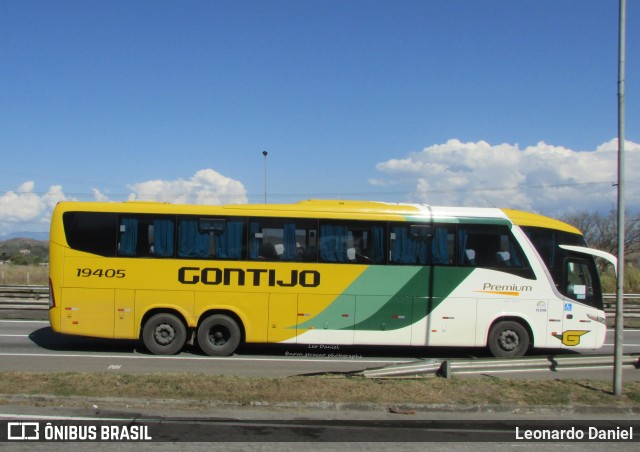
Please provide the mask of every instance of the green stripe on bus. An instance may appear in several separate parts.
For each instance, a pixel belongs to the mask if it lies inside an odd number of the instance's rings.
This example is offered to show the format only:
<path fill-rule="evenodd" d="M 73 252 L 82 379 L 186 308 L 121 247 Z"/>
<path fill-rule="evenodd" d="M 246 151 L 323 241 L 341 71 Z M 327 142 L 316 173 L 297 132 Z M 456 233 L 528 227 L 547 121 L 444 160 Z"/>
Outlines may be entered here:
<path fill-rule="evenodd" d="M 370 266 L 340 295 L 323 311 L 310 320 L 298 324 L 297 328 L 301 329 L 320 324 L 330 324 L 332 329 L 352 329 L 354 320 L 350 317 L 342 317 L 342 313 L 353 311 L 354 296 L 363 297 L 370 297 L 371 303 L 359 304 L 357 309 L 356 318 L 372 316 L 387 304 L 391 298 L 404 288 L 409 281 L 413 279 L 422 267 L 411 266 Z"/>
<path fill-rule="evenodd" d="M 349 329 L 364 330 L 399 329 L 421 320 L 429 314 L 472 272 L 474 268 L 446 267 L 433 267 L 439 282 L 434 287 L 433 294 L 429 292 L 432 267 L 411 266 L 383 267 L 371 266 L 322 312 L 308 321 L 301 323 L 297 327 L 303 329 L 313 325 L 324 324 L 331 325 L 331 329 L 340 330 Z M 355 317 L 358 322 L 354 325 L 352 318 L 341 316 L 346 312 L 350 312 L 354 307 L 354 297 L 357 293 L 357 299 Z"/>
<path fill-rule="evenodd" d="M 508 218 L 492 217 L 442 217 L 430 218 L 423 216 L 406 216 L 406 221 L 414 223 L 452 224 L 461 224 L 484 225 L 502 225 L 511 226 L 511 222 Z"/>
<path fill-rule="evenodd" d="M 355 325 L 355 330 L 393 330 L 403 328 L 424 319 L 428 315 L 462 283 L 474 269 L 472 268 L 430 267 L 422 267 L 403 287 L 373 314 Z M 433 286 L 433 293 L 429 293 L 429 287 L 436 278 L 431 278 L 432 270 L 437 278 L 438 283 Z M 356 318 L 361 318 L 358 312 Z M 361 304 L 357 304 L 359 310 Z"/>

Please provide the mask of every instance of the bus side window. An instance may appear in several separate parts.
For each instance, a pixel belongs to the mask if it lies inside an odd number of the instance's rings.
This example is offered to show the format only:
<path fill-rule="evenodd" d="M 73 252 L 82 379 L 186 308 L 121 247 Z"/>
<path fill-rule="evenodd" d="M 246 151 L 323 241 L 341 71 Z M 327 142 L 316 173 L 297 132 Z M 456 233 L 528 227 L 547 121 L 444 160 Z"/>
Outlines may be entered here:
<path fill-rule="evenodd" d="M 385 228 L 383 224 L 364 221 L 324 221 L 320 223 L 319 256 L 320 262 L 367 264 L 386 264 Z"/>
<path fill-rule="evenodd" d="M 291 218 L 289 219 L 256 218 L 249 221 L 249 259 L 255 260 L 299 262 L 315 262 L 317 258 L 317 222 L 313 220 Z"/>
<path fill-rule="evenodd" d="M 178 219 L 178 242 L 177 255 L 181 258 L 210 258 L 212 245 L 211 240 L 212 233 L 208 230 L 201 228 L 199 219 L 195 218 L 186 217 Z"/>
<path fill-rule="evenodd" d="M 121 217 L 119 225 L 118 255 L 128 257 L 173 257 L 174 251 L 174 222 L 172 218 L 163 217 L 141 216 L 136 217 Z"/>
<path fill-rule="evenodd" d="M 447 265 L 452 264 L 454 238 L 453 227 L 442 224 L 422 224 L 393 224 L 390 228 L 390 263 L 395 264 L 422 265 Z"/>
<path fill-rule="evenodd" d="M 72 249 L 107 257 L 112 257 L 116 255 L 116 248 L 118 229 L 118 221 L 116 213 L 104 212 L 65 212 L 63 215 L 63 223 L 67 242 Z"/>
<path fill-rule="evenodd" d="M 243 218 L 224 218 L 190 217 L 179 217 L 178 226 L 177 256 L 183 258 L 220 259 L 243 259 L 245 250 L 244 245 L 246 222 Z"/>
<path fill-rule="evenodd" d="M 485 268 L 508 269 L 528 269 L 529 265 L 520 246 L 509 230 L 507 226 L 485 225 L 465 225 L 459 227 L 457 232 L 458 258 L 459 264 L 465 266 L 476 266 Z"/>

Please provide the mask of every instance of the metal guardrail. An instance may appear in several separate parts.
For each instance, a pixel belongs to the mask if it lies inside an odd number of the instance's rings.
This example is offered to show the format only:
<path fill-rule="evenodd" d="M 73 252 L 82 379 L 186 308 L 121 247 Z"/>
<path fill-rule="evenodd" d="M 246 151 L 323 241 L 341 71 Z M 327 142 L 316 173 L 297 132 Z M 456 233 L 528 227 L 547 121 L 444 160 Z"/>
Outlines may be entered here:
<path fill-rule="evenodd" d="M 24 286 L 12 285 L 0 285 L 0 309 L 48 309 L 49 287 L 32 285 Z M 640 294 L 625 294 L 624 317 L 633 318 L 640 318 Z M 615 294 L 603 294 L 604 306 L 606 314 L 612 314 L 615 310 Z"/>
<path fill-rule="evenodd" d="M 633 294 L 625 293 L 624 296 L 625 301 L 634 301 L 638 303 L 640 303 L 640 294 Z M 608 303 L 615 303 L 616 295 L 617 294 L 609 293 L 605 293 L 604 292 L 603 297 L 605 304 Z"/>
<path fill-rule="evenodd" d="M 367 370 L 359 373 L 363 377 L 373 379 L 386 379 L 416 377 L 437 376 L 448 378 L 455 374 L 485 373 L 505 371 L 545 370 L 556 371 L 563 369 L 582 368 L 614 367 L 614 357 L 610 355 L 586 355 L 564 356 L 551 355 L 544 357 L 530 357 L 510 359 L 497 359 L 493 358 L 440 360 L 430 359 L 376 369 Z M 623 366 L 640 369 L 640 354 L 624 354 L 622 362 Z"/>
<path fill-rule="evenodd" d="M 640 318 L 640 294 L 624 294 L 623 317 L 632 318 Z M 603 294 L 603 299 L 604 309 L 607 314 L 611 314 L 615 313 L 616 303 L 616 294 Z"/>
<path fill-rule="evenodd" d="M 0 309 L 44 310 L 48 309 L 49 297 L 49 286 L 14 286 L 2 285 L 0 288 Z"/>

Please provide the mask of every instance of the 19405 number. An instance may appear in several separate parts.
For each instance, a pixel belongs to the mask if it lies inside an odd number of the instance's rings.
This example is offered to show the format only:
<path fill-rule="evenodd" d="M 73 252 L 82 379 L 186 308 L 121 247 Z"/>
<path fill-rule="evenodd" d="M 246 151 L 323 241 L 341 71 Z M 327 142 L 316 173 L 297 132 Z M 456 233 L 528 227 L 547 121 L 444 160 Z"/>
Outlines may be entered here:
<path fill-rule="evenodd" d="M 125 278 L 126 274 L 124 269 L 105 269 L 97 268 L 99 269 L 85 268 L 77 268 L 77 277 L 87 277 L 121 278 Z"/>

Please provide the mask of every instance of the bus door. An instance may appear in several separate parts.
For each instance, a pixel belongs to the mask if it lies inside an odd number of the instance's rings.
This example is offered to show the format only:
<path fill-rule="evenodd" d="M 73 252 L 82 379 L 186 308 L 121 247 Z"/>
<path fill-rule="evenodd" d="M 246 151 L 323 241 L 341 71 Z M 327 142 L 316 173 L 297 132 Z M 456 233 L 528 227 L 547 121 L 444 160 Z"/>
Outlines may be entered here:
<path fill-rule="evenodd" d="M 471 296 L 463 296 L 471 292 L 465 282 L 473 270 L 469 268 L 451 267 L 432 267 L 429 282 L 431 286 L 429 297 L 425 300 L 427 313 L 426 326 L 426 338 L 428 346 L 475 346 L 478 310 L 478 298 Z"/>
<path fill-rule="evenodd" d="M 602 300 L 597 271 L 593 259 L 586 256 L 573 255 L 564 259 L 563 268 L 563 277 L 558 289 L 566 297 L 563 302 L 561 315 L 562 331 L 555 332 L 555 337 L 561 342 L 562 346 L 569 348 L 578 346 L 585 347 L 598 347 L 602 341 L 598 336 L 603 329 L 593 317 L 593 308 L 602 309 Z"/>

